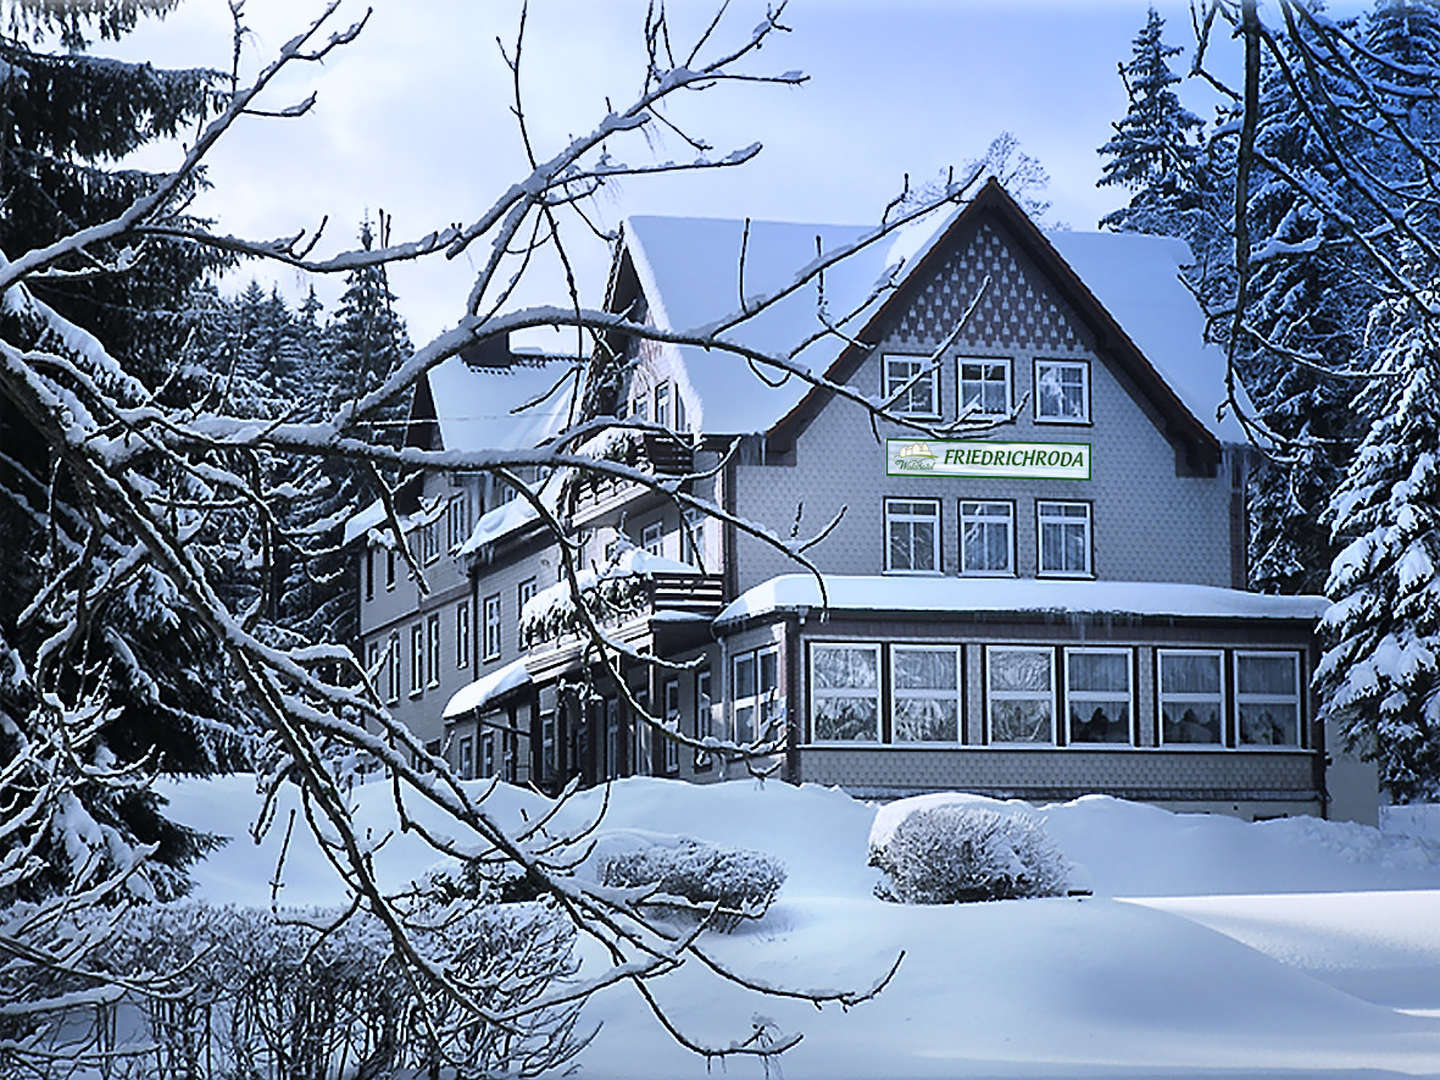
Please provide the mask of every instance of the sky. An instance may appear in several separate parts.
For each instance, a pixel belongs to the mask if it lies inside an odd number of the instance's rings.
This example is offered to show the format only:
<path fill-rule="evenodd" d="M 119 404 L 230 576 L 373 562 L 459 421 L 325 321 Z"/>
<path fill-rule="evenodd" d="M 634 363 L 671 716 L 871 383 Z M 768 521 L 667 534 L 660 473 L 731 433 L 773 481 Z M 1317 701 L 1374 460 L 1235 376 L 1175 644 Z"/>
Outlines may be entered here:
<path fill-rule="evenodd" d="M 907 175 L 919 183 L 981 155 L 995 135 L 1009 130 L 1050 173 L 1051 222 L 1086 230 L 1126 199 L 1116 188 L 1097 188 L 1101 145 L 1126 109 L 1125 91 L 1115 69 L 1145 18 L 1144 0 L 792 0 L 782 19 L 793 31 L 776 37 L 744 66 L 751 72 L 804 71 L 805 85 L 727 84 L 687 96 L 666 115 L 715 146 L 715 157 L 758 141 L 763 151 L 743 168 L 629 180 L 606 187 L 590 210 L 607 230 L 633 212 L 840 222 L 874 222 Z M 526 170 L 513 116 L 510 77 L 495 42 L 514 40 L 520 8 L 516 0 L 379 0 L 355 43 L 277 83 L 265 104 L 275 110 L 316 92 L 314 109 L 299 119 L 248 117 L 215 151 L 208 171 L 214 188 L 198 206 L 228 232 L 264 240 L 312 228 L 329 215 L 317 255 L 351 245 L 361 215 L 389 214 L 396 242 L 477 217 Z M 635 96 L 641 75 L 644 0 L 531 0 L 520 83 L 537 150 L 544 157 L 602 117 L 607 96 L 617 107 Z M 160 65 L 230 67 L 232 22 L 224 0 L 183 0 L 178 10 L 103 51 Z M 456 259 L 395 267 L 390 282 L 417 344 L 455 323 L 485 249 L 477 247 Z M 314 0 L 247 0 L 241 74 L 251 73 L 323 7 Z M 608 267 L 606 248 L 578 227 L 573 235 L 577 275 L 588 301 L 599 304 Z M 691 153 L 679 137 L 659 129 L 611 150 L 622 160 L 687 158 Z M 755 0 L 732 0 L 715 40 L 726 44 L 743 40 L 765 11 Z M 670 5 L 673 43 L 700 31 L 714 8 L 708 1 L 680 0 Z M 287 268 L 248 264 L 239 271 L 237 286 L 254 276 L 295 296 L 309 284 Z M 541 303 L 564 299 L 558 269 L 546 267 L 516 295 L 516 302 Z M 1164 0 L 1168 40 L 1189 46 L 1191 37 L 1188 5 Z M 1194 80 L 1181 91 L 1192 110 L 1209 117 L 1215 98 Z M 174 148 L 151 147 L 138 163 L 158 169 L 174 158 Z M 365 6 L 345 0 L 332 20 L 337 28 L 364 15 Z M 320 298 L 332 304 L 342 283 L 320 283 Z"/>

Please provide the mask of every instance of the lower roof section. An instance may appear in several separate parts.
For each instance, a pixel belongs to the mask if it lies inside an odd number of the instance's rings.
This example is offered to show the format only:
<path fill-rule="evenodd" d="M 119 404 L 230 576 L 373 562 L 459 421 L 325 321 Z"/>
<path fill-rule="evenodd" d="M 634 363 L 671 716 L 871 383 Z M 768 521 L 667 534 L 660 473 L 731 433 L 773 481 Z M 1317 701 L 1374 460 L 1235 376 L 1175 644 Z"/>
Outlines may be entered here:
<path fill-rule="evenodd" d="M 1284 596 L 1254 593 L 1235 589 L 1187 583 L 923 576 L 861 575 L 822 575 L 800 573 L 777 576 L 749 589 L 724 608 L 714 622 L 718 628 L 775 613 L 815 610 L 903 613 L 984 613 L 1110 615 L 1146 617 L 1318 620 L 1330 603 L 1324 596 Z"/>
<path fill-rule="evenodd" d="M 442 719 L 449 720 L 482 709 L 489 703 L 512 691 L 531 683 L 532 679 L 522 657 L 458 689 L 443 710 Z"/>

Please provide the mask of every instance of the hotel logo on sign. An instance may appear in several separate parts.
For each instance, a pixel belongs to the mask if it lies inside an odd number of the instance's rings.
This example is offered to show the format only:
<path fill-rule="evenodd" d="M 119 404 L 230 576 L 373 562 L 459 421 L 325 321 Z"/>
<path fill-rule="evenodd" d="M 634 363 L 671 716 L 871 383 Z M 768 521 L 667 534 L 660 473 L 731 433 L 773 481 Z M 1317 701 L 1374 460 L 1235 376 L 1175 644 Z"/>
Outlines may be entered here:
<path fill-rule="evenodd" d="M 901 439 L 887 439 L 887 474 L 893 476 L 920 474 L 936 476 L 1024 478 L 1091 480 L 1091 445 L 1087 443 L 1036 443 L 973 441 L 921 441 Z"/>

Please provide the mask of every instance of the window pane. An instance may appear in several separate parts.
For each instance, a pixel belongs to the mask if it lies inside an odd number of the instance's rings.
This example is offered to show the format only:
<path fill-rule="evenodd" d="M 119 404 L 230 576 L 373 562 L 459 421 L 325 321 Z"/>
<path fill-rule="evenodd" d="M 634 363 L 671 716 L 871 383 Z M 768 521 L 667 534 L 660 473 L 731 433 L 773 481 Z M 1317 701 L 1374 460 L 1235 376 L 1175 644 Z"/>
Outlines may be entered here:
<path fill-rule="evenodd" d="M 895 705 L 894 726 L 894 737 L 896 741 L 934 741 L 958 742 L 958 705 L 955 700 L 898 698 Z"/>
<path fill-rule="evenodd" d="M 816 690 L 835 688 L 874 689 L 878 687 L 878 662 L 877 650 L 870 648 L 823 646 L 814 646 L 812 654 Z"/>
<path fill-rule="evenodd" d="M 1084 526 L 1065 526 L 1065 540 L 1064 571 L 1069 572 L 1082 572 L 1087 569 L 1088 561 L 1088 539 Z"/>
<path fill-rule="evenodd" d="M 878 704 L 873 698 L 827 698 L 817 694 L 813 704 L 814 736 L 816 740 L 876 741 L 878 729 Z"/>
<path fill-rule="evenodd" d="M 1116 691 L 1127 695 L 1129 690 L 1129 656 L 1124 654 L 1096 653 L 1077 653 L 1068 655 L 1069 688 L 1073 691 L 1091 691 L 1095 692 Z"/>
<path fill-rule="evenodd" d="M 994 691 L 1025 691 L 1029 690 L 1049 692 L 1051 688 L 1050 668 L 1052 656 L 1048 651 L 1032 650 L 991 650 L 989 655 L 990 689 Z"/>
<path fill-rule="evenodd" d="M 991 739 L 997 743 L 1053 743 L 1051 729 L 1051 711 L 1049 702 L 1040 700 L 1006 700 L 991 702 Z"/>
<path fill-rule="evenodd" d="M 956 690 L 957 671 L 956 654 L 952 649 L 940 650 L 907 649 L 898 647 L 893 650 L 894 678 L 897 690 L 911 689 Z"/>
<path fill-rule="evenodd" d="M 935 570 L 935 528 L 933 522 L 921 521 L 913 523 L 911 542 L 912 546 L 911 569 L 924 570 Z"/>
<path fill-rule="evenodd" d="M 1072 702 L 1070 708 L 1070 739 L 1072 743 L 1118 743 L 1125 744 L 1130 742 L 1129 704 L 1127 699 L 1120 698 L 1112 701 L 1096 701 Z"/>
<path fill-rule="evenodd" d="M 1214 704 L 1200 703 L 1172 703 L 1162 704 L 1163 735 L 1165 743 L 1219 744 L 1221 740 L 1221 729 L 1218 702 Z"/>
<path fill-rule="evenodd" d="M 761 653 L 759 657 L 760 665 L 759 691 L 763 694 L 774 690 L 777 685 L 777 664 L 778 654 L 774 651 Z"/>
<path fill-rule="evenodd" d="M 1293 655 L 1260 656 L 1242 655 L 1237 658 L 1237 689 L 1240 694 L 1295 696 L 1297 687 L 1297 657 Z"/>
<path fill-rule="evenodd" d="M 734 687 L 731 697 L 736 699 L 754 696 L 755 690 L 755 668 L 753 656 L 744 656 L 736 660 L 734 668 Z"/>
<path fill-rule="evenodd" d="M 1220 687 L 1220 660 L 1218 656 L 1205 655 L 1161 654 L 1161 692 L 1165 694 L 1183 693 L 1190 694 L 1218 694 Z"/>
<path fill-rule="evenodd" d="M 1241 704 L 1238 710 L 1241 743 L 1252 745 L 1283 745 L 1298 746 L 1298 711 L 1295 705 L 1267 703 L 1263 704 Z"/>

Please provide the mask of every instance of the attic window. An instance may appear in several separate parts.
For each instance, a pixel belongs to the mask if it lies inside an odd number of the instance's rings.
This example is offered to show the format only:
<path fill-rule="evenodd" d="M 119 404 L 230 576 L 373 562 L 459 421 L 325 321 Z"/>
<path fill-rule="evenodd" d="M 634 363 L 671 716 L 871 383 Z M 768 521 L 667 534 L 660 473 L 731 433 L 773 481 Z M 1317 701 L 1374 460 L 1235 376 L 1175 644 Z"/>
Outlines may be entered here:
<path fill-rule="evenodd" d="M 960 410 L 970 409 L 970 416 L 1002 416 L 1009 413 L 1012 399 L 1010 362 L 1006 359 L 995 360 L 962 358 L 959 364 Z"/>
<path fill-rule="evenodd" d="M 662 382 L 654 388 L 654 412 L 655 422 L 658 426 L 668 428 L 670 424 L 670 387 L 668 382 Z"/>
<path fill-rule="evenodd" d="M 934 366 L 929 357 L 886 355 L 884 359 L 884 380 L 883 397 L 893 412 L 903 416 L 940 417 L 938 377 Z"/>
<path fill-rule="evenodd" d="M 1073 423 L 1088 423 L 1090 419 L 1089 363 L 1082 361 L 1037 360 L 1035 362 L 1035 420 L 1042 422 Z"/>

